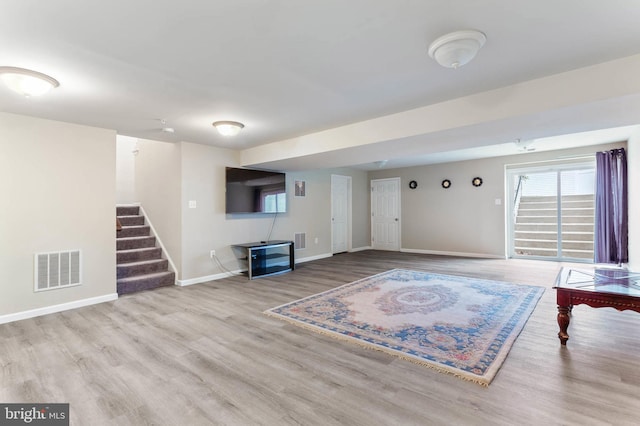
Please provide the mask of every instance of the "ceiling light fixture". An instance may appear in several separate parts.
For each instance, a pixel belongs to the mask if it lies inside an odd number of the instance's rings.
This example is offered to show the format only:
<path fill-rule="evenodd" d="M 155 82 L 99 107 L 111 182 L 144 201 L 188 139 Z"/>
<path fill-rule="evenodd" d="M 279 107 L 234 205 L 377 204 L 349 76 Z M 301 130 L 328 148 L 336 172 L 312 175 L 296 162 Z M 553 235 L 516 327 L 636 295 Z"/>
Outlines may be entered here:
<path fill-rule="evenodd" d="M 166 126 L 167 122 L 165 119 L 159 119 L 159 120 L 163 127 L 160 129 L 162 132 L 169 133 L 174 133 L 175 131 L 175 129 L 171 127 Z"/>
<path fill-rule="evenodd" d="M 55 79 L 45 74 L 35 71 L 16 67 L 0 66 L 0 77 L 10 89 L 18 93 L 27 97 L 43 95 L 52 89 L 59 86 L 59 82 Z"/>
<path fill-rule="evenodd" d="M 486 35 L 480 31 L 472 30 L 463 30 L 454 32 L 441 36 L 431 43 L 428 50 L 428 54 L 442 66 L 456 69 L 466 64 L 474 58 L 479 50 L 486 43 Z"/>
<path fill-rule="evenodd" d="M 519 152 L 531 152 L 536 150 L 536 149 L 532 144 L 533 141 L 524 141 L 518 138 L 514 142 Z"/>
<path fill-rule="evenodd" d="M 212 123 L 212 124 L 222 136 L 234 136 L 238 134 L 240 130 L 244 128 L 244 124 L 234 121 L 217 121 Z"/>

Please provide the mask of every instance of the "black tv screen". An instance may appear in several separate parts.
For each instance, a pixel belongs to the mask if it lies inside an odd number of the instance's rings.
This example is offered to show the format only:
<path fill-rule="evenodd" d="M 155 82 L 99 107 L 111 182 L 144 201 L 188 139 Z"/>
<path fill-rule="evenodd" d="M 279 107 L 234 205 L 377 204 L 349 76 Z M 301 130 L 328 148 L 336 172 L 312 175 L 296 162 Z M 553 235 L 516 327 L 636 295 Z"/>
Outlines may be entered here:
<path fill-rule="evenodd" d="M 226 214 L 243 213 L 281 213 L 286 212 L 286 182 L 284 173 L 269 171 L 226 167 Z"/>

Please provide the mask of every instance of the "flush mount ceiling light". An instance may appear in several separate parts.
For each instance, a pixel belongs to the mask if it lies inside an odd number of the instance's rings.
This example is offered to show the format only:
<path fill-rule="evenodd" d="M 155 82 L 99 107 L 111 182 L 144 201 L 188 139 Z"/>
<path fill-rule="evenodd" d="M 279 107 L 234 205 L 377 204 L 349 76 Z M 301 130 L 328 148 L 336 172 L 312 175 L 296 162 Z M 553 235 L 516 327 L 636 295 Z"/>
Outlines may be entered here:
<path fill-rule="evenodd" d="M 52 89 L 59 86 L 59 82 L 55 79 L 45 74 L 35 71 L 16 67 L 0 66 L 0 77 L 10 89 L 18 93 L 27 97 L 43 95 Z"/>
<path fill-rule="evenodd" d="M 233 121 L 217 121 L 212 124 L 222 136 L 233 136 L 237 135 L 244 126 L 242 123 Z"/>
<path fill-rule="evenodd" d="M 431 57 L 444 67 L 456 69 L 466 64 L 474 58 L 479 50 L 486 43 L 486 35 L 480 31 L 472 30 L 464 30 L 450 33 L 442 36 L 433 41 L 429 47 L 428 52 L 429 56 Z"/>

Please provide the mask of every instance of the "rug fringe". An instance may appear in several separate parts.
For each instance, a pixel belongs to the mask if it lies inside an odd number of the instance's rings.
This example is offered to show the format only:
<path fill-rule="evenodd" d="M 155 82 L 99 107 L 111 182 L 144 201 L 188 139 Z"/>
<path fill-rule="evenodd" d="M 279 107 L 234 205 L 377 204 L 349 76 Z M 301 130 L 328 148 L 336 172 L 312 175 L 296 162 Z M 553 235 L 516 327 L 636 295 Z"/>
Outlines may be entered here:
<path fill-rule="evenodd" d="M 461 379 L 481 385 L 488 388 L 490 382 L 479 378 L 471 377 L 449 369 L 424 361 L 404 355 L 395 350 L 386 348 L 381 346 L 373 345 L 355 338 L 326 330 L 322 328 L 298 321 L 288 317 L 266 310 L 263 314 L 311 331 L 342 341 L 355 344 L 366 349 L 382 352 L 397 358 L 409 361 L 413 363 L 433 369 L 441 373 L 452 375 Z"/>

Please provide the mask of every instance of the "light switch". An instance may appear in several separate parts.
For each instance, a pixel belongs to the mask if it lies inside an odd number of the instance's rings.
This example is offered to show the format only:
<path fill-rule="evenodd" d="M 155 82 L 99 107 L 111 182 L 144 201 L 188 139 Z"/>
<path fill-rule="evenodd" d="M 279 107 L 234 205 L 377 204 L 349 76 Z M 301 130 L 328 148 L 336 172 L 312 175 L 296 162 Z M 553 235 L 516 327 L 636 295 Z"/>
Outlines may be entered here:
<path fill-rule="evenodd" d="M 189 200 L 188 205 L 189 208 L 194 209 L 198 206 L 197 205 L 196 200 Z"/>
<path fill-rule="evenodd" d="M 501 199 L 500 198 L 496 198 L 495 201 L 495 205 L 501 205 L 502 203 Z"/>

